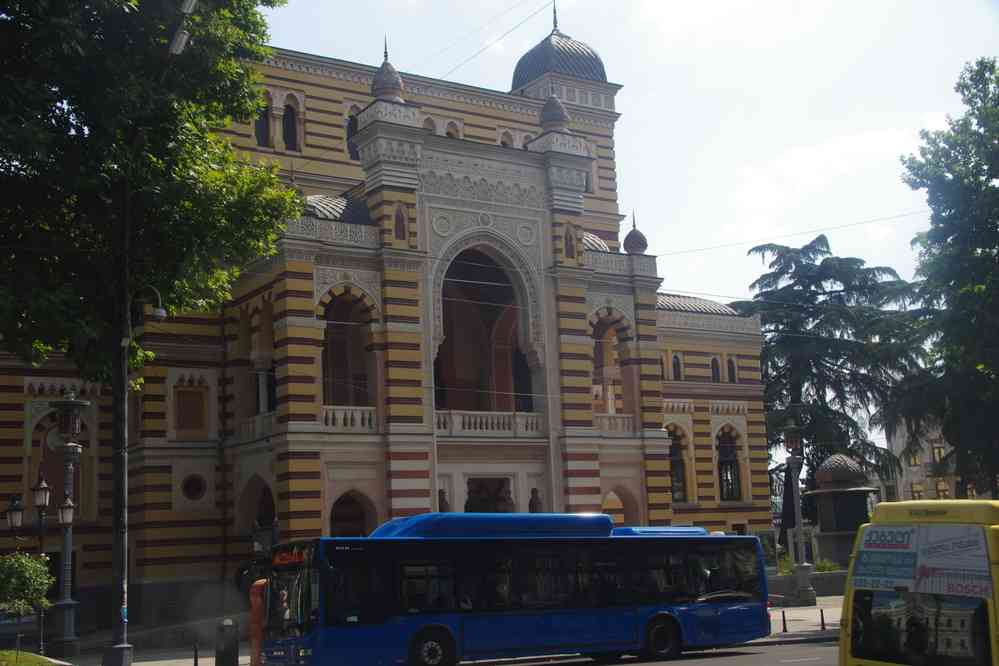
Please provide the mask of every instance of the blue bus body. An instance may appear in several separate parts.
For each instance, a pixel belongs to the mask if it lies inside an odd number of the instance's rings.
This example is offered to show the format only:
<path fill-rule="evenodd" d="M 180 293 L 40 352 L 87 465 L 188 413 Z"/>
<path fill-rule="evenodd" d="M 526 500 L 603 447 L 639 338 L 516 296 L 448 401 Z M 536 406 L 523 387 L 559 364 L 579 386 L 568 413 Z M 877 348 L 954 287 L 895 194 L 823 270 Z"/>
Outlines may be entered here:
<path fill-rule="evenodd" d="M 390 521 L 365 538 L 323 538 L 275 548 L 269 595 L 267 637 L 262 655 L 267 666 L 346 665 L 451 663 L 455 661 L 577 653 L 592 655 L 638 654 L 648 649 L 650 627 L 673 623 L 683 649 L 740 644 L 771 633 L 762 547 L 756 537 L 711 535 L 701 528 L 614 528 L 610 518 L 603 515 L 532 514 L 426 514 Z M 422 661 L 414 652 L 429 633 L 450 645 L 443 661 Z"/>

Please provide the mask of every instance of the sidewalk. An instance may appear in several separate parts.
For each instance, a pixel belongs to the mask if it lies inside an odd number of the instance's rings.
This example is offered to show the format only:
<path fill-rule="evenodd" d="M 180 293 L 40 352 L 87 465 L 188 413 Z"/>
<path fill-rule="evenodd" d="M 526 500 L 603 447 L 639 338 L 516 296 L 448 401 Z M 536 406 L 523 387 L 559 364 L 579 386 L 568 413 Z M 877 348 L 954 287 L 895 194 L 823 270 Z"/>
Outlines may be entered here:
<path fill-rule="evenodd" d="M 832 642 L 837 641 L 842 601 L 842 596 L 819 597 L 816 607 L 788 607 L 771 609 L 771 636 L 751 642 L 751 646 L 764 646 L 807 643 Z M 174 649 L 162 649 L 136 650 L 133 663 L 145 666 L 193 666 L 193 645 Z M 207 642 L 202 645 L 197 666 L 214 666 L 214 642 Z M 82 655 L 72 663 L 76 666 L 101 666 L 101 655 L 98 651 Z M 239 666 L 248 666 L 250 662 L 248 645 L 244 643 L 240 648 Z M 787 632 L 783 632 L 783 621 L 786 616 Z M 823 615 L 825 620 L 826 630 L 821 629 Z M 503 664 L 510 664 L 511 660 L 505 660 Z"/>

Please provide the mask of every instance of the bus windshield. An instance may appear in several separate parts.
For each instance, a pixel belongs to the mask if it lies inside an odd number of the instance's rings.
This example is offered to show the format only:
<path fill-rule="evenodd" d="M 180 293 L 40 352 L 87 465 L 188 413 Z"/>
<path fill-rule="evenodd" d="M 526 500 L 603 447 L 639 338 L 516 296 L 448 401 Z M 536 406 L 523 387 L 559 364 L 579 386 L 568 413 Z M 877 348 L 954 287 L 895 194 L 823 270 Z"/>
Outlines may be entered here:
<path fill-rule="evenodd" d="M 268 588 L 269 592 L 266 628 L 268 639 L 281 639 L 301 636 L 314 619 L 313 607 L 319 591 L 310 589 L 318 586 L 318 577 L 312 575 L 311 558 L 307 552 L 299 550 L 275 552 Z"/>
<path fill-rule="evenodd" d="M 852 653 L 854 657 L 869 659 L 896 664 L 919 665 L 932 663 L 936 666 L 986 666 L 991 664 L 989 645 L 990 640 L 986 600 L 952 595 L 885 591 L 857 590 L 854 595 L 853 608 Z"/>
<path fill-rule="evenodd" d="M 991 664 L 988 601 L 993 595 L 986 536 L 982 526 L 955 524 L 872 524 L 858 536 L 858 548 L 852 571 L 853 600 L 850 610 L 850 648 L 853 657 L 904 665 L 966 666 Z"/>

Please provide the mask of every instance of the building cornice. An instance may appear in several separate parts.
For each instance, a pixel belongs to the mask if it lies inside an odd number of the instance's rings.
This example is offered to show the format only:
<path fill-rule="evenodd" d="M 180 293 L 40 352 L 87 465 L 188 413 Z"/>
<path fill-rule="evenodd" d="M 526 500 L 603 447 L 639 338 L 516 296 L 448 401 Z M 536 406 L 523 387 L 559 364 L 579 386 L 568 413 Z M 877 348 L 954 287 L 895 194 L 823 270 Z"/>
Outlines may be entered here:
<path fill-rule="evenodd" d="M 545 101 L 494 90 L 406 73 L 401 73 L 408 96 L 435 98 L 511 113 L 537 117 Z M 369 87 L 377 68 L 367 65 L 279 48 L 272 46 L 273 54 L 264 64 L 276 68 L 318 75 Z M 580 124 L 609 129 L 613 127 L 620 114 L 612 111 L 604 111 L 567 102 L 573 121 Z"/>

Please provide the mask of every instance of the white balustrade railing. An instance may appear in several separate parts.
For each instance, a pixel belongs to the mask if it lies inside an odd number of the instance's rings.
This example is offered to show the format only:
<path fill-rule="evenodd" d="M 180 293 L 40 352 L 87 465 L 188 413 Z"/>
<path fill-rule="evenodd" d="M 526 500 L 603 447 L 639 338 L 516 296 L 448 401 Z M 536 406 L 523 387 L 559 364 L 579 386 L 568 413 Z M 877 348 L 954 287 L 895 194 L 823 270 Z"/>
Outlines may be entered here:
<path fill-rule="evenodd" d="M 543 414 L 531 412 L 490 412 L 455 410 L 440 410 L 435 413 L 435 427 L 438 435 L 449 436 L 465 436 L 531 438 L 543 437 L 545 433 Z"/>
<path fill-rule="evenodd" d="M 596 413 L 593 415 L 594 423 L 594 429 L 606 435 L 622 435 L 631 434 L 636 431 L 636 420 L 634 415 L 630 414 L 602 414 Z"/>
<path fill-rule="evenodd" d="M 331 432 L 357 433 L 361 432 L 376 433 L 378 428 L 376 408 L 372 407 L 328 405 L 322 407 L 322 425 L 326 431 Z"/>
<path fill-rule="evenodd" d="M 239 424 L 237 430 L 238 438 L 242 441 L 250 441 L 262 438 L 273 434 L 274 418 L 274 412 L 270 412 L 249 417 Z"/>

